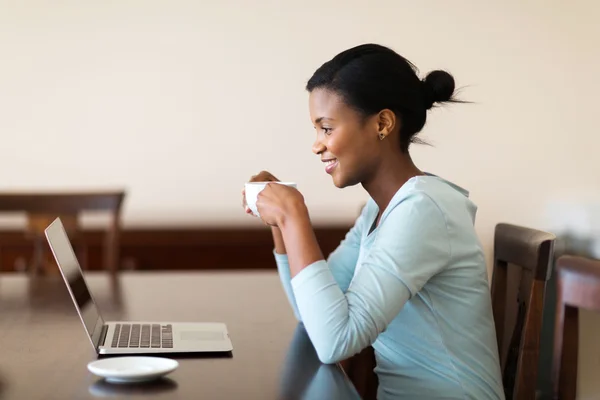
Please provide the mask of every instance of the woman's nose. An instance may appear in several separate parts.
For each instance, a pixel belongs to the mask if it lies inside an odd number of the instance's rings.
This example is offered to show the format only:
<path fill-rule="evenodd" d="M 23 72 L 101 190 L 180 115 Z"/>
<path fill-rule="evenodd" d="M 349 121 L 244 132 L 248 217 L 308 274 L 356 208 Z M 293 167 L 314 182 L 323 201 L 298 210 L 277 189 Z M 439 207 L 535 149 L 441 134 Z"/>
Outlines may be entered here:
<path fill-rule="evenodd" d="M 314 143 L 312 147 L 313 154 L 314 153 L 318 155 L 325 151 L 326 148 L 325 147 L 323 143 L 317 138 Z"/>

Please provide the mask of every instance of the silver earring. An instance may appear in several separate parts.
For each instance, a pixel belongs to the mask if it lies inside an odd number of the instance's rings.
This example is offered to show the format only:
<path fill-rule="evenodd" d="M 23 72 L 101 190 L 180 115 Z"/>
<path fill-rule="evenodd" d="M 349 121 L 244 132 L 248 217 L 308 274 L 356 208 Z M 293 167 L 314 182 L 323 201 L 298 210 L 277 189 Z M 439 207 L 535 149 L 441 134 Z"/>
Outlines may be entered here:
<path fill-rule="evenodd" d="M 385 139 L 385 135 L 383 133 L 379 133 L 378 137 L 379 137 L 380 140 L 384 140 Z"/>

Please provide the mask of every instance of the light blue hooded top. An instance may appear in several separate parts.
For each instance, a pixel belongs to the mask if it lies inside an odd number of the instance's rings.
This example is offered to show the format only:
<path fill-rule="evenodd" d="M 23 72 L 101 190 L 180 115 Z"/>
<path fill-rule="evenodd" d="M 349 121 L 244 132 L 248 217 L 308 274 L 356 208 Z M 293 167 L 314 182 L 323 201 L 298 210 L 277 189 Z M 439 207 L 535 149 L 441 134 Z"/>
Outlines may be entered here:
<path fill-rule="evenodd" d="M 468 192 L 434 175 L 412 177 L 396 193 L 382 214 L 379 224 L 373 229 L 379 210 L 375 202 L 370 198 L 355 223 L 339 246 L 328 258 L 311 264 L 291 279 L 287 256 L 275 254 L 281 281 L 296 316 L 304 325 L 321 361 L 325 363 L 333 363 L 350 357 L 370 345 L 374 347 L 377 365 L 375 369 L 379 380 L 378 399 L 504 399 L 485 257 L 474 228 L 477 207 L 468 197 Z"/>

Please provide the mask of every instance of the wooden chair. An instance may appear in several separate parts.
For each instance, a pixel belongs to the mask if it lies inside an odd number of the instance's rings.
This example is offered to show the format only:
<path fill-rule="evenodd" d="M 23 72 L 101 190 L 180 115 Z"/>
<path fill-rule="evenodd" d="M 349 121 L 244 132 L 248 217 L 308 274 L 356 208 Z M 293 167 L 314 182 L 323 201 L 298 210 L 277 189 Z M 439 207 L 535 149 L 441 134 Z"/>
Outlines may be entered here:
<path fill-rule="evenodd" d="M 376 366 L 376 361 L 374 351 L 371 345 L 364 349 L 364 350 L 350 358 L 345 360 L 340 363 L 345 373 L 353 384 L 363 400 L 376 400 L 378 385 L 378 379 L 374 369 Z"/>
<path fill-rule="evenodd" d="M 578 337 L 579 333 L 578 318 L 578 307 L 593 311 L 600 312 L 600 260 L 594 260 L 582 257 L 565 255 L 558 258 L 556 265 L 557 271 L 557 292 L 552 375 L 553 387 L 553 398 L 563 400 L 574 400 L 576 396 L 578 354 Z"/>
<path fill-rule="evenodd" d="M 545 288 L 550 275 L 550 264 L 553 257 L 553 250 L 555 238 L 553 234 L 519 226 L 502 223 L 496 226 L 494 238 L 494 266 L 491 291 L 494 318 L 504 387 L 506 399 L 529 400 L 536 398 L 536 389 Z"/>
<path fill-rule="evenodd" d="M 44 230 L 56 217 L 60 217 L 70 238 L 78 249 L 82 266 L 85 270 L 85 246 L 77 246 L 84 244 L 78 224 L 78 218 L 83 211 L 101 211 L 110 213 L 111 217 L 110 225 L 106 233 L 104 251 L 104 266 L 107 271 L 114 272 L 118 269 L 119 249 L 120 219 L 121 207 L 125 194 L 122 190 L 112 192 L 94 192 L 52 193 L 48 192 L 30 193 L 0 193 L 0 212 L 11 213 L 25 213 L 27 217 L 27 226 L 26 235 L 32 239 L 34 244 L 34 250 L 32 260 L 28 267 L 30 273 L 37 274 L 44 263 L 46 244 Z"/>

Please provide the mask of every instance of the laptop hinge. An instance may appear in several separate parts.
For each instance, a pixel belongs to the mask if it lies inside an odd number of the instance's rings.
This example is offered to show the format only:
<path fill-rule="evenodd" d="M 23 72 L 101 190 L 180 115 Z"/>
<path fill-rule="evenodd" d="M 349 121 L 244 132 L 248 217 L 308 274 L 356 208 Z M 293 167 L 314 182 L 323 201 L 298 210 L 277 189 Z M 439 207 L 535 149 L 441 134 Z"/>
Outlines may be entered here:
<path fill-rule="evenodd" d="M 108 330 L 108 325 L 104 324 L 102 328 L 99 340 L 99 344 L 98 347 L 100 347 L 104 346 Z"/>

